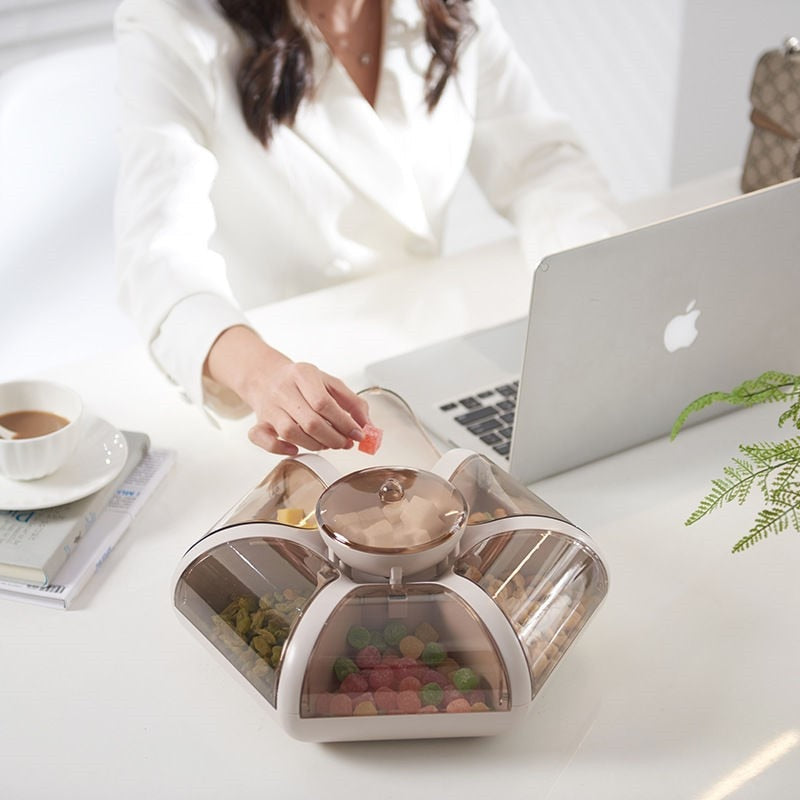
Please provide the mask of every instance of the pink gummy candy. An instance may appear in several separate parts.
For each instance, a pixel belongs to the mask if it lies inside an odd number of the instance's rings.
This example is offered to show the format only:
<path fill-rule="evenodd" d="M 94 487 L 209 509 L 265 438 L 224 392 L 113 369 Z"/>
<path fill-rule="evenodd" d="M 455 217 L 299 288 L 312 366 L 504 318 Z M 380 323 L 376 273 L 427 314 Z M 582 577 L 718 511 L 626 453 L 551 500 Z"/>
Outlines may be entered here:
<path fill-rule="evenodd" d="M 364 433 L 364 437 L 359 443 L 358 447 L 359 451 L 372 455 L 376 453 L 381 444 L 383 434 L 382 430 L 370 424 L 366 424 L 363 429 Z"/>

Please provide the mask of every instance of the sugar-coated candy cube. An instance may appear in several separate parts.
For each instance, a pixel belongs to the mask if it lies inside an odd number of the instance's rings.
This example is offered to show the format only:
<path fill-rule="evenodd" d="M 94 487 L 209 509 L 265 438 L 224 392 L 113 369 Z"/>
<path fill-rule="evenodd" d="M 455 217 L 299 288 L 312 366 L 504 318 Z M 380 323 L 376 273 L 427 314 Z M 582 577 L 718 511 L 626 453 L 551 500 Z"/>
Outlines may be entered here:
<path fill-rule="evenodd" d="M 423 529 L 437 536 L 441 530 L 442 524 L 438 509 L 432 501 L 420 495 L 414 495 L 401 512 L 401 520 L 404 526 L 409 529 Z"/>
<path fill-rule="evenodd" d="M 365 528 L 363 532 L 364 537 L 364 541 L 368 546 L 375 547 L 390 547 L 394 546 L 394 529 L 390 522 L 383 518 Z"/>
<path fill-rule="evenodd" d="M 333 523 L 336 529 L 341 530 L 354 526 L 360 525 L 359 512 L 346 512 L 344 513 L 334 515 L 333 519 Z"/>
<path fill-rule="evenodd" d="M 297 526 L 301 524 L 305 516 L 304 510 L 299 508 L 279 508 L 277 511 L 277 522 L 290 525 Z"/>
<path fill-rule="evenodd" d="M 471 705 L 470 710 L 473 712 L 481 712 L 490 710 L 486 704 L 482 702 L 476 702 Z"/>
<path fill-rule="evenodd" d="M 359 443 L 358 447 L 359 451 L 372 455 L 374 455 L 381 446 L 383 433 L 382 430 L 369 423 L 363 427 L 364 438 Z"/>
<path fill-rule="evenodd" d="M 393 524 L 395 524 L 399 522 L 404 508 L 408 501 L 404 498 L 395 502 L 387 502 L 381 508 L 386 519 Z"/>
<path fill-rule="evenodd" d="M 446 712 L 451 713 L 463 713 L 471 711 L 471 707 L 468 701 L 464 698 L 457 698 L 448 703 L 446 707 Z"/>
<path fill-rule="evenodd" d="M 406 529 L 403 534 L 403 545 L 407 547 L 411 547 L 428 544 L 441 532 L 438 530 L 430 532 L 421 528 L 415 528 L 411 529 Z"/>

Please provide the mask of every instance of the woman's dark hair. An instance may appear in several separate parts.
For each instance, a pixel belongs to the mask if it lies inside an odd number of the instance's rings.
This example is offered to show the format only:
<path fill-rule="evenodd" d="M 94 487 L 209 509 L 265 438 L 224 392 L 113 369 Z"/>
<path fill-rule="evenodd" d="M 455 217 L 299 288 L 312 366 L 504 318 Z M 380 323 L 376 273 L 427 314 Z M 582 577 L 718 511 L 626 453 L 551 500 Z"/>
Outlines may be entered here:
<path fill-rule="evenodd" d="M 243 35 L 247 44 L 237 77 L 237 83 L 244 117 L 249 129 L 266 147 L 278 124 L 292 124 L 301 101 L 309 95 L 313 87 L 313 66 L 310 44 L 290 13 L 289 0 L 217 0 L 221 10 L 234 27 Z M 460 44 L 473 32 L 474 26 L 468 7 L 469 0 L 417 0 L 425 17 L 425 37 L 431 52 L 431 59 L 425 75 L 425 100 L 430 112 L 435 108 L 451 75 L 456 71 Z"/>

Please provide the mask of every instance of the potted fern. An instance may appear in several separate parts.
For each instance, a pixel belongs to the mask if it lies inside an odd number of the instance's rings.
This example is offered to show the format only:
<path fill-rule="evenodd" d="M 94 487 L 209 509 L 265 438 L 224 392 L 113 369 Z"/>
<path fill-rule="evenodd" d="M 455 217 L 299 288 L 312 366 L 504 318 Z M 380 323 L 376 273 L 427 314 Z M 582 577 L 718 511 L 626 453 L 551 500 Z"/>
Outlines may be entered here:
<path fill-rule="evenodd" d="M 731 464 L 723 468 L 723 477 L 713 480 L 711 489 L 686 521 L 686 525 L 694 524 L 712 511 L 732 501 L 742 504 L 753 492 L 760 492 L 764 505 L 757 515 L 748 533 L 740 538 L 732 548 L 733 553 L 742 552 L 771 534 L 777 534 L 791 527 L 800 532 L 800 434 L 783 441 L 739 445 L 740 456 L 733 458 Z M 773 402 L 790 403 L 780 416 L 777 424 L 782 428 L 788 421 L 800 432 L 800 375 L 769 371 L 752 380 L 747 380 L 729 392 L 715 391 L 697 398 L 680 413 L 672 429 L 671 438 L 674 439 L 692 414 L 715 403 L 722 402 L 744 407 Z"/>

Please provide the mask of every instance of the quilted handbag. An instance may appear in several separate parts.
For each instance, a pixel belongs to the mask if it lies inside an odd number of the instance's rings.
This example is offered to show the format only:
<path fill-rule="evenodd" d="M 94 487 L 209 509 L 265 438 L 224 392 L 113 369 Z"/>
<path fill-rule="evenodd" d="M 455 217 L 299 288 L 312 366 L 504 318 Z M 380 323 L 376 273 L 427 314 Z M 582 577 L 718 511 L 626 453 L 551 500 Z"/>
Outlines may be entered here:
<path fill-rule="evenodd" d="M 761 55 L 755 69 L 750 94 L 752 131 L 746 155 L 741 181 L 742 191 L 747 192 L 762 188 L 800 176 L 800 40 L 793 37 L 785 41 L 783 48 L 767 51 Z"/>

